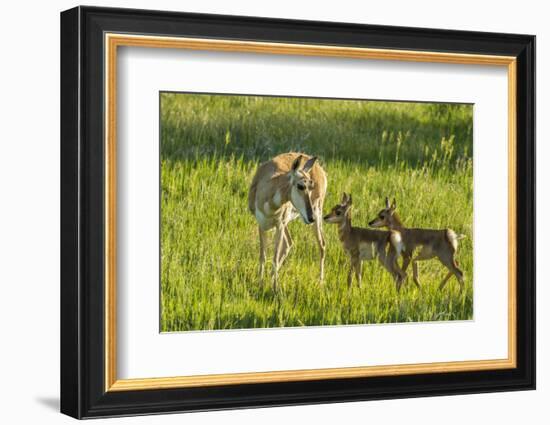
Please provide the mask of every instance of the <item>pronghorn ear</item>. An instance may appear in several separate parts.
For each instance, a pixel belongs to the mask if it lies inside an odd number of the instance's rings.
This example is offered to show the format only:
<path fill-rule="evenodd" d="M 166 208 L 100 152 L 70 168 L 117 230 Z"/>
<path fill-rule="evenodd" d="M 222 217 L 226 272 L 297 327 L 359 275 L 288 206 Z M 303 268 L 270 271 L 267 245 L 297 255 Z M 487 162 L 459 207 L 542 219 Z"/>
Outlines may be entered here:
<path fill-rule="evenodd" d="M 302 155 L 299 155 L 294 161 L 291 168 L 293 170 L 291 171 L 296 171 L 299 167 L 302 159 Z"/>
<path fill-rule="evenodd" d="M 389 199 L 390 198 L 386 197 L 385 200 L 386 209 L 390 209 L 390 206 Z"/>
<path fill-rule="evenodd" d="M 392 202 L 391 209 L 394 210 L 396 209 L 396 202 L 395 197 Z"/>
<path fill-rule="evenodd" d="M 350 194 L 349 193 L 348 200 L 347 204 L 350 205 L 352 204 L 352 195 Z"/>
<path fill-rule="evenodd" d="M 304 172 L 309 172 L 317 160 L 317 157 L 315 156 L 313 157 L 312 157 L 304 164 L 303 169 Z"/>

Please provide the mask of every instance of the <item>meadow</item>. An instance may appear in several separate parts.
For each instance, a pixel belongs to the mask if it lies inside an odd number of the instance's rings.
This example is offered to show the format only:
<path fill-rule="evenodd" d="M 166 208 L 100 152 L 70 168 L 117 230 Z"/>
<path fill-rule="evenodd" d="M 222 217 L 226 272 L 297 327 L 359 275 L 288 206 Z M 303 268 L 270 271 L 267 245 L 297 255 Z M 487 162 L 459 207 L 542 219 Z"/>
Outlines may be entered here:
<path fill-rule="evenodd" d="M 451 320 L 473 319 L 473 265 L 472 236 L 473 214 L 473 109 L 471 105 L 415 103 L 161 93 L 161 332 L 176 331 L 360 324 Z M 280 153 L 298 151 L 318 156 L 328 176 L 325 213 L 339 201 L 344 191 L 354 195 L 353 225 L 366 227 L 382 207 L 386 196 L 396 197 L 400 216 L 408 227 L 451 228 L 467 237 L 460 242 L 457 259 L 465 275 L 465 290 L 461 293 L 456 279 L 452 278 L 442 292 L 437 286 L 448 271 L 436 259 L 419 263 L 421 289 L 416 289 L 412 281 L 412 267 L 408 271 L 409 279 L 398 295 L 390 275 L 375 261 L 363 262 L 363 286 L 347 288 L 349 261 L 342 248 L 334 225 L 323 225 L 327 248 L 324 285 L 320 287 L 318 279 L 318 250 L 312 229 L 296 219 L 289 227 L 295 244 L 279 275 L 280 293 L 274 293 L 269 282 L 263 286 L 258 279 L 259 242 L 256 221 L 247 208 L 248 188 L 258 164 Z M 271 233 L 266 271 L 269 277 L 273 249 Z"/>

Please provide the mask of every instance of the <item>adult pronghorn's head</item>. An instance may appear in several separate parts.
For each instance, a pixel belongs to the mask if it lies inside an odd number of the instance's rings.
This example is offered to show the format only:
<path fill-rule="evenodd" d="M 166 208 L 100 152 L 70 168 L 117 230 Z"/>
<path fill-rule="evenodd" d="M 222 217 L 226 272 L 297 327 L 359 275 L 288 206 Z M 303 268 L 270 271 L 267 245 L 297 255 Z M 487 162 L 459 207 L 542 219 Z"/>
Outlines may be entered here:
<path fill-rule="evenodd" d="M 330 223 L 339 224 L 343 222 L 349 215 L 351 211 L 352 199 L 351 195 L 344 193 L 342 199 L 341 203 L 338 204 L 332 208 L 329 214 L 325 215 L 324 218 L 325 222 Z"/>
<path fill-rule="evenodd" d="M 317 157 L 312 157 L 306 161 L 302 167 L 301 163 L 303 156 L 299 155 L 293 162 L 289 175 L 291 187 L 290 192 L 290 201 L 300 214 L 305 224 L 311 224 L 315 221 L 315 217 L 313 213 L 311 198 L 311 193 L 314 188 L 315 184 L 309 173 L 317 160 Z"/>
<path fill-rule="evenodd" d="M 394 216 L 396 208 L 396 203 L 395 198 L 390 206 L 390 203 L 388 197 L 386 197 L 385 202 L 385 208 L 381 210 L 378 214 L 376 218 L 369 222 L 369 226 L 377 228 L 382 227 L 391 227 L 394 221 Z"/>

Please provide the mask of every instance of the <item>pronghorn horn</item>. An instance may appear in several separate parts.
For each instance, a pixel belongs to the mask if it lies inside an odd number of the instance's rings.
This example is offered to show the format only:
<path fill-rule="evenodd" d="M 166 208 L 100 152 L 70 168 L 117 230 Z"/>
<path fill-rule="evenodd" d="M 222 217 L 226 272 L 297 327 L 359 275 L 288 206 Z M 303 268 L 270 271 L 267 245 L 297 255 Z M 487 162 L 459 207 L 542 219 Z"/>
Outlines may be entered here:
<path fill-rule="evenodd" d="M 389 199 L 387 196 L 385 199 L 386 208 L 389 209 L 390 207 Z"/>
<path fill-rule="evenodd" d="M 303 171 L 308 172 L 309 172 L 317 160 L 317 157 L 315 156 L 313 157 L 312 157 L 305 163 L 303 167 Z"/>
<path fill-rule="evenodd" d="M 393 198 L 392 207 L 392 209 L 396 209 L 396 202 L 395 198 Z"/>

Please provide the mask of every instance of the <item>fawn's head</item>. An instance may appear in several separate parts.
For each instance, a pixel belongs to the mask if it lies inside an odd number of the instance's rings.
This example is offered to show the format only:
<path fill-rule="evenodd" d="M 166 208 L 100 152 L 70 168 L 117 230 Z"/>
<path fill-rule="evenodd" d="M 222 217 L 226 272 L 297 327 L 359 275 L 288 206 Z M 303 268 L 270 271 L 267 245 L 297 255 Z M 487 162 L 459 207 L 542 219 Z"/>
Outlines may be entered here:
<path fill-rule="evenodd" d="M 338 224 L 343 222 L 350 217 L 352 202 L 352 196 L 345 193 L 343 195 L 342 201 L 331 209 L 331 210 L 328 214 L 324 216 L 324 222 Z"/>
<path fill-rule="evenodd" d="M 396 209 L 396 202 L 394 198 L 391 206 L 388 197 L 386 197 L 385 202 L 385 208 L 381 210 L 378 214 L 376 218 L 369 222 L 369 226 L 377 228 L 382 227 L 390 227 L 394 221 L 393 217 Z"/>
<path fill-rule="evenodd" d="M 306 161 L 302 167 L 301 163 L 303 156 L 299 155 L 294 161 L 289 172 L 290 186 L 290 200 L 292 204 L 300 214 L 304 223 L 311 224 L 315 221 L 315 217 L 313 213 L 311 198 L 311 193 L 315 186 L 315 182 L 310 175 L 311 170 L 317 160 L 317 157 L 312 157 Z"/>

